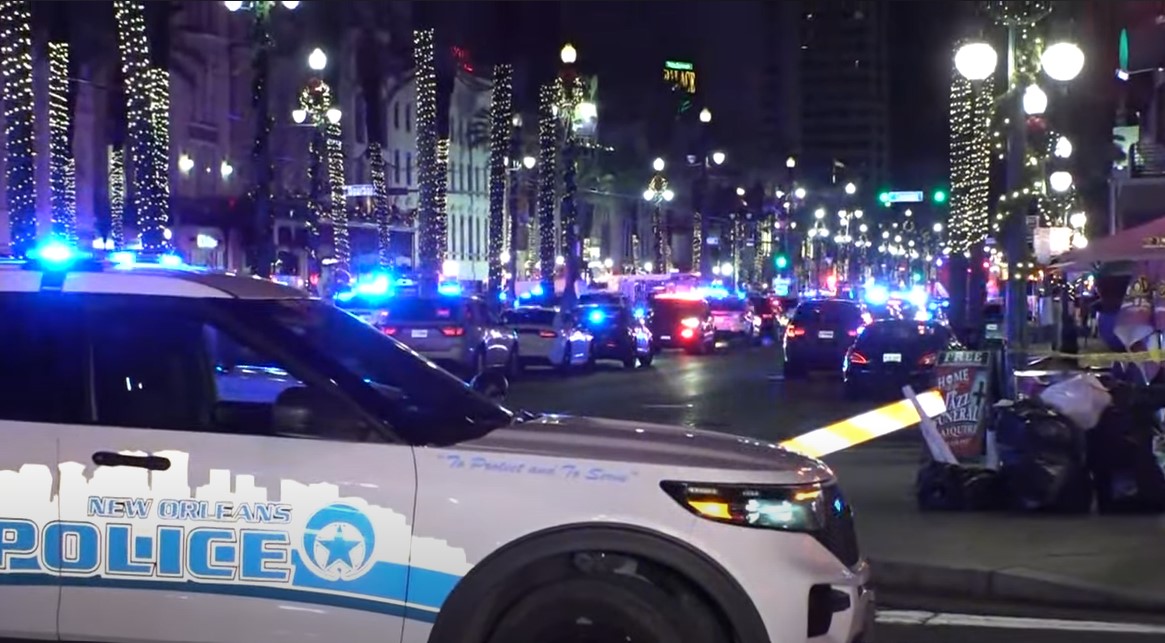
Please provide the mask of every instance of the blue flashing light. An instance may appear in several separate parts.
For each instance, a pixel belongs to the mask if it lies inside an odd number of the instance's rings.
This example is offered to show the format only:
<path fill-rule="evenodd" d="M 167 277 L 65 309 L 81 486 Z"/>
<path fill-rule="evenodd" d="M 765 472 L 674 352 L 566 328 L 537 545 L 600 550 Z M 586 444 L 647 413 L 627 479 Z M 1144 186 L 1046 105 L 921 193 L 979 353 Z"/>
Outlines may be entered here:
<path fill-rule="evenodd" d="M 172 254 L 162 254 L 158 259 L 159 264 L 165 267 L 178 267 L 183 265 L 184 263 L 180 256 Z"/>
<path fill-rule="evenodd" d="M 532 288 L 529 294 L 535 297 L 540 297 L 544 296 L 545 292 L 543 286 L 540 284 L 535 284 Z"/>
<path fill-rule="evenodd" d="M 507 301 L 507 293 L 504 291 L 502 291 L 498 293 L 498 297 L 499 301 L 503 302 Z"/>
<path fill-rule="evenodd" d="M 343 302 L 348 302 L 355 298 L 356 293 L 352 291 L 339 292 L 335 297 L 338 301 Z"/>
<path fill-rule="evenodd" d="M 920 310 L 915 313 L 914 317 L 914 321 L 921 322 L 927 322 L 931 321 L 932 317 L 931 313 L 925 310 Z"/>
<path fill-rule="evenodd" d="M 455 282 L 443 283 L 438 286 L 438 294 L 445 296 L 458 296 L 462 294 L 462 288 L 460 284 Z"/>
<path fill-rule="evenodd" d="M 524 292 L 519 295 L 520 300 L 521 299 L 530 299 L 533 297 L 533 293 L 529 292 Z"/>
<path fill-rule="evenodd" d="M 918 308 L 925 309 L 930 296 L 920 287 L 915 286 L 910 292 L 907 299 L 911 304 Z"/>
<path fill-rule="evenodd" d="M 118 267 L 132 267 L 136 262 L 136 257 L 133 252 L 127 251 L 119 251 L 110 254 L 108 259 Z"/>
<path fill-rule="evenodd" d="M 867 303 L 878 306 L 886 304 L 890 299 L 890 295 L 888 290 L 885 286 L 873 285 L 868 287 L 867 286 L 865 297 Z"/>
<path fill-rule="evenodd" d="M 33 248 L 28 252 L 27 257 L 50 268 L 62 268 L 78 260 L 88 256 L 78 252 L 73 248 L 62 242 L 55 240 L 50 240 L 43 244 Z"/>
<path fill-rule="evenodd" d="M 358 281 L 354 289 L 355 294 L 372 297 L 381 296 L 391 296 L 393 292 L 392 282 L 387 274 L 376 274 L 369 278 Z"/>
<path fill-rule="evenodd" d="M 646 309 L 642 307 L 636 307 L 633 311 L 633 316 L 637 319 L 644 319 L 646 316 Z"/>
<path fill-rule="evenodd" d="M 604 322 L 606 318 L 605 314 L 600 310 L 592 310 L 588 316 L 588 321 L 592 324 L 600 324 Z"/>

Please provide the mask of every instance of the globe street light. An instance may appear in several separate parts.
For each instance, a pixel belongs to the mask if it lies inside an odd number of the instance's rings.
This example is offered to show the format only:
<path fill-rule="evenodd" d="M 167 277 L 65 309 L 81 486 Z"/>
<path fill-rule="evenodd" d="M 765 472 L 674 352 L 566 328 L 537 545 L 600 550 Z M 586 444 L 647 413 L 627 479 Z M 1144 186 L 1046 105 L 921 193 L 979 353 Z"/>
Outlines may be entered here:
<path fill-rule="evenodd" d="M 315 48 L 309 55 L 307 59 L 308 67 L 314 71 L 321 71 L 325 69 L 328 61 L 327 56 L 320 48 Z"/>
<path fill-rule="evenodd" d="M 721 165 L 725 162 L 726 158 L 725 152 L 717 151 L 712 153 L 711 157 L 714 164 Z"/>
<path fill-rule="evenodd" d="M 673 200 L 675 195 L 671 189 L 664 189 L 662 193 L 662 197 L 665 201 L 669 202 Z"/>
<path fill-rule="evenodd" d="M 744 196 L 746 192 L 744 188 L 742 187 L 737 187 L 736 189 L 736 193 L 737 195 L 742 197 Z"/>
<path fill-rule="evenodd" d="M 1075 212 L 1069 216 L 1069 224 L 1075 228 L 1083 228 L 1087 222 L 1087 215 L 1083 212 Z"/>
<path fill-rule="evenodd" d="M 335 107 L 327 108 L 326 117 L 329 123 L 336 124 L 340 122 L 342 114 L 341 110 Z"/>
<path fill-rule="evenodd" d="M 789 169 L 793 169 L 796 167 L 797 163 L 795 158 L 791 156 L 786 159 L 786 167 Z"/>
<path fill-rule="evenodd" d="M 296 9 L 300 4 L 300 0 L 283 0 L 280 4 L 287 9 L 292 10 Z"/>
<path fill-rule="evenodd" d="M 223 3 L 227 10 L 231 12 L 235 12 L 241 9 L 243 2 L 235 0 L 228 0 Z"/>
<path fill-rule="evenodd" d="M 804 199 L 807 193 L 805 188 L 799 187 L 794 190 L 794 196 L 798 199 Z"/>
<path fill-rule="evenodd" d="M 844 187 L 845 193 L 848 195 L 852 195 L 856 193 L 856 186 L 853 182 L 848 182 Z"/>
<path fill-rule="evenodd" d="M 1069 172 L 1061 170 L 1052 173 L 1048 178 L 1048 183 L 1053 191 L 1060 193 L 1066 192 L 1072 188 L 1073 182 L 1073 177 Z"/>
<path fill-rule="evenodd" d="M 645 201 L 653 201 L 656 197 L 656 190 L 649 188 L 644 191 L 642 196 Z"/>
<path fill-rule="evenodd" d="M 665 167 L 665 161 L 661 158 L 656 158 L 653 162 L 652 168 L 657 172 L 662 172 Z"/>
<path fill-rule="evenodd" d="M 941 233 L 943 229 L 943 227 L 942 223 L 936 222 L 933 226 L 932 230 L 936 233 Z"/>
<path fill-rule="evenodd" d="M 1072 80 L 1078 76 L 1082 70 L 1085 62 L 1085 56 L 1083 52 L 1077 45 L 1067 42 L 1059 42 L 1049 46 L 1041 55 L 1040 62 L 1045 73 L 1054 80 L 1064 82 Z"/>
<path fill-rule="evenodd" d="M 956 53 L 954 62 L 957 71 L 966 79 L 972 81 L 981 81 L 986 79 L 994 73 L 998 60 L 997 53 L 991 45 L 985 42 L 972 42 L 963 45 Z"/>
<path fill-rule="evenodd" d="M 1038 115 L 1043 114 L 1046 110 L 1048 102 L 1048 98 L 1045 92 L 1037 85 L 1031 85 L 1026 88 L 1022 97 L 1022 106 L 1025 113 L 1029 115 Z"/>
<path fill-rule="evenodd" d="M 701 123 L 707 123 L 711 122 L 712 118 L 712 112 L 707 108 L 703 108 L 699 114 L 699 119 Z"/>
<path fill-rule="evenodd" d="M 577 58 L 577 50 L 569 42 L 563 46 L 560 52 L 560 58 L 563 63 L 568 65 L 576 63 Z"/>
<path fill-rule="evenodd" d="M 303 124 L 307 117 L 307 111 L 301 108 L 297 108 L 292 110 L 292 117 L 293 121 L 297 124 Z"/>
<path fill-rule="evenodd" d="M 528 170 L 533 169 L 537 163 L 537 159 L 532 156 L 525 156 L 522 160 L 522 165 Z"/>
<path fill-rule="evenodd" d="M 1073 147 L 1071 142 L 1066 136 L 1060 136 L 1055 144 L 1053 153 L 1056 157 L 1065 159 L 1070 158 L 1073 151 Z"/>

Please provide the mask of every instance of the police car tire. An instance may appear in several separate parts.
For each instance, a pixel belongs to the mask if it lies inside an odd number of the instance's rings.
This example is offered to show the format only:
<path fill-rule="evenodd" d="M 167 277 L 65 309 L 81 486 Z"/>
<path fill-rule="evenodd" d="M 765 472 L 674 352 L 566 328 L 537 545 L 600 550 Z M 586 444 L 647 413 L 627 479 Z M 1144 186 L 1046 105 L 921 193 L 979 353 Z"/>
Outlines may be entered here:
<path fill-rule="evenodd" d="M 600 576 L 579 576 L 562 580 L 539 588 L 518 601 L 502 614 L 487 643 L 538 643 L 549 640 L 572 641 L 568 633 L 571 629 L 596 627 L 600 632 L 613 625 L 622 635 L 612 639 L 612 643 L 626 640 L 644 643 L 706 643 L 712 639 L 707 638 L 709 624 L 718 629 L 706 606 L 686 605 L 659 588 L 645 581 L 616 574 L 608 574 Z M 578 640 L 596 641 L 587 633 Z M 728 640 L 729 636 L 717 636 L 715 640 Z M 589 625 L 578 625 L 584 618 Z"/>
<path fill-rule="evenodd" d="M 654 358 L 654 354 L 650 349 L 644 355 L 639 358 L 641 366 L 645 367 L 649 367 L 652 363 Z"/>

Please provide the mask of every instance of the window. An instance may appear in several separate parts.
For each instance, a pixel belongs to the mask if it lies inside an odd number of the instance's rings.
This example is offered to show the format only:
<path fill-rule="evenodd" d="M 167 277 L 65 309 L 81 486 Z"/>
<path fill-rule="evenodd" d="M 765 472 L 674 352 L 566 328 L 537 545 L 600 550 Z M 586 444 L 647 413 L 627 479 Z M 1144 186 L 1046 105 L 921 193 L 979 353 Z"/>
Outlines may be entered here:
<path fill-rule="evenodd" d="M 31 422 L 62 423 L 75 423 L 83 421 L 87 414 L 87 396 L 85 386 L 84 344 L 81 333 L 76 332 L 77 313 L 73 303 L 56 293 L 4 293 L 0 297 L 0 348 L 2 366 L 0 375 L 0 419 Z"/>
<path fill-rule="evenodd" d="M 412 131 L 413 112 L 413 103 L 408 103 L 406 107 L 405 126 L 406 133 Z"/>
<path fill-rule="evenodd" d="M 400 149 L 395 149 L 393 159 L 394 181 L 395 184 L 399 185 L 401 180 L 401 160 Z"/>
<path fill-rule="evenodd" d="M 394 101 L 393 106 L 393 126 L 395 130 L 400 130 L 400 106 L 399 102 Z"/>
<path fill-rule="evenodd" d="M 413 182 L 413 175 L 412 156 L 411 152 L 406 152 L 406 181 L 408 186 L 412 186 Z"/>
<path fill-rule="evenodd" d="M 279 358 L 202 318 L 190 304 L 172 306 L 103 306 L 91 318 L 93 388 L 97 422 L 101 424 L 137 428 L 274 436 L 326 437 L 341 439 L 363 439 L 371 427 L 330 390 L 303 384 Z M 299 410 L 306 406 L 316 413 L 279 411 L 290 409 Z"/>

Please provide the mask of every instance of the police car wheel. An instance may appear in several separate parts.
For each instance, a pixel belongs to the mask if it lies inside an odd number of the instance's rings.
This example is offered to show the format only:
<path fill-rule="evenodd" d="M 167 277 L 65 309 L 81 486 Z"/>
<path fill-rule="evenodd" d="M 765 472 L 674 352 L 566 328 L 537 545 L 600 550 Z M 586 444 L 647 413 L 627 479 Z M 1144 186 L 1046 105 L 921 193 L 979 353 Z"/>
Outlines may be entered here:
<path fill-rule="evenodd" d="M 641 366 L 646 367 L 651 366 L 654 357 L 654 353 L 649 349 L 644 355 L 640 356 L 639 360 Z"/>
<path fill-rule="evenodd" d="M 696 643 L 705 641 L 705 623 L 698 616 L 707 610 L 692 610 L 656 586 L 638 579 L 611 574 L 600 577 L 586 576 L 567 579 L 539 588 L 518 601 L 501 616 L 487 643 L 625 643 Z M 730 640 L 727 635 L 718 640 Z"/>
<path fill-rule="evenodd" d="M 570 346 L 568 345 L 564 348 L 563 353 L 560 357 L 560 362 L 558 365 L 558 369 L 562 375 L 568 374 L 572 366 L 572 355 Z"/>
<path fill-rule="evenodd" d="M 474 376 L 486 372 L 486 350 L 484 346 L 479 348 L 475 357 L 474 368 Z"/>

